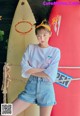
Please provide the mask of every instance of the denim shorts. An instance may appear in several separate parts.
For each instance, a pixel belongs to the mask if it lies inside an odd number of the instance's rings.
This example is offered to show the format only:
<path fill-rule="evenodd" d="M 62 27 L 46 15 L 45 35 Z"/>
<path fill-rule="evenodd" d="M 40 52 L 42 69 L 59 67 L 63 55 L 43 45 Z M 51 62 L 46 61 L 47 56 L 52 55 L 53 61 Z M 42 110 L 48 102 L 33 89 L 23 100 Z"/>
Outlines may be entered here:
<path fill-rule="evenodd" d="M 55 98 L 55 94 L 53 86 L 53 83 L 48 80 L 45 78 L 33 76 L 31 75 L 28 80 L 26 85 L 24 91 L 21 92 L 18 96 L 19 99 L 25 101 L 25 102 L 34 103 L 40 106 L 51 106 L 55 104 L 56 103 Z"/>

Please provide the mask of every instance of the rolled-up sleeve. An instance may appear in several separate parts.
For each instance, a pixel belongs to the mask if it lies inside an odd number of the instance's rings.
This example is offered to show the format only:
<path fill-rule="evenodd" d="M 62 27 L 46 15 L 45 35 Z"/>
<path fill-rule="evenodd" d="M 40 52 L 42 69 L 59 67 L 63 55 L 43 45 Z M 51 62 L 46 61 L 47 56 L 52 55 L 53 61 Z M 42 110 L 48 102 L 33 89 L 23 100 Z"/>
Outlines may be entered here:
<path fill-rule="evenodd" d="M 60 57 L 60 51 L 61 50 L 57 49 L 56 50 L 55 54 L 54 54 L 51 62 L 49 66 L 47 66 L 49 67 L 45 69 L 44 72 L 45 73 L 50 77 L 53 82 L 55 82 L 57 76 L 58 68 Z"/>
<path fill-rule="evenodd" d="M 22 68 L 21 74 L 23 78 L 28 78 L 30 76 L 27 72 L 28 70 L 32 68 L 29 64 L 29 53 L 30 49 L 29 51 L 29 46 L 28 46 L 22 58 L 21 64 L 21 68 Z"/>

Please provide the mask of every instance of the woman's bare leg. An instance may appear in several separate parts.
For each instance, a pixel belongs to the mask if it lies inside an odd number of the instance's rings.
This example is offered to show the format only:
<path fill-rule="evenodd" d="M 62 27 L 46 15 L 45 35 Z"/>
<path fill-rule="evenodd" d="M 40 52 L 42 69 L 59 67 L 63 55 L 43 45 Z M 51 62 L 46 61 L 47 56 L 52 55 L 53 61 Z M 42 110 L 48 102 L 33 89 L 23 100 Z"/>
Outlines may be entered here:
<path fill-rule="evenodd" d="M 16 116 L 26 109 L 32 104 L 27 102 L 26 102 L 19 99 L 16 99 L 13 103 L 13 115 L 11 116 Z"/>
<path fill-rule="evenodd" d="M 51 112 L 53 106 L 49 106 L 45 107 L 40 107 L 40 116 L 50 116 Z"/>
<path fill-rule="evenodd" d="M 14 100 L 12 104 L 13 104 L 13 115 L 11 115 L 11 116 L 16 116 L 26 109 L 32 104 L 21 100 L 17 98 L 15 101 Z M 8 115 L 3 115 L 3 116 L 8 116 Z M 9 116 L 10 116 L 10 115 Z"/>

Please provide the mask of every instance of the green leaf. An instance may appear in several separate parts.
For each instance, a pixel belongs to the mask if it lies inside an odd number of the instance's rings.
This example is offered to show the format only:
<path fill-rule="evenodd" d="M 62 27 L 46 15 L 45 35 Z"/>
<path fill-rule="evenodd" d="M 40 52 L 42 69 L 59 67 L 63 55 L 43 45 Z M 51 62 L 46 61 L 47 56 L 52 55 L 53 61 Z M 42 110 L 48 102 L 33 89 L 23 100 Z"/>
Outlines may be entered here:
<path fill-rule="evenodd" d="M 4 35 L 4 31 L 0 30 L 0 36 Z"/>

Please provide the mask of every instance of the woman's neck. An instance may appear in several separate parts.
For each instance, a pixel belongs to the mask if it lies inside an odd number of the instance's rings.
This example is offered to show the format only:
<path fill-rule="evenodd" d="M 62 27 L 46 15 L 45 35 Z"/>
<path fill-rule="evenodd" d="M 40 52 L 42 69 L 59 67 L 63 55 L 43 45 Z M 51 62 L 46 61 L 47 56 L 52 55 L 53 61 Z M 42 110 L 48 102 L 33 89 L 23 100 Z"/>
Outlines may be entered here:
<path fill-rule="evenodd" d="M 46 48 L 49 47 L 49 44 L 45 44 L 45 45 L 38 44 L 38 46 L 42 48 Z"/>

